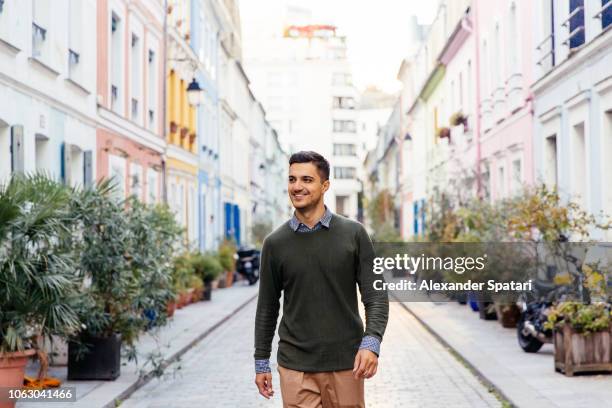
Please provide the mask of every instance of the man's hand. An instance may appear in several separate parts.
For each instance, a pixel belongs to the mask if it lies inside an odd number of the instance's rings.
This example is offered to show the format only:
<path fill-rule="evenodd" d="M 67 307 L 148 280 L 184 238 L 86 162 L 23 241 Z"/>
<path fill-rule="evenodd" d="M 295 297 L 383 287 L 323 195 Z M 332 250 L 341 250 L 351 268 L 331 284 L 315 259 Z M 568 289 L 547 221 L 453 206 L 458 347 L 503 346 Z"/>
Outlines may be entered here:
<path fill-rule="evenodd" d="M 375 375 L 377 371 L 378 361 L 378 356 L 373 352 L 369 350 L 365 349 L 360 349 L 357 353 L 355 359 L 354 365 L 353 372 L 355 379 L 364 378 L 370 378 Z"/>
<path fill-rule="evenodd" d="M 272 375 L 269 371 L 268 373 L 260 373 L 256 374 L 255 384 L 257 385 L 260 394 L 267 399 L 270 399 L 274 394 L 272 387 Z"/>

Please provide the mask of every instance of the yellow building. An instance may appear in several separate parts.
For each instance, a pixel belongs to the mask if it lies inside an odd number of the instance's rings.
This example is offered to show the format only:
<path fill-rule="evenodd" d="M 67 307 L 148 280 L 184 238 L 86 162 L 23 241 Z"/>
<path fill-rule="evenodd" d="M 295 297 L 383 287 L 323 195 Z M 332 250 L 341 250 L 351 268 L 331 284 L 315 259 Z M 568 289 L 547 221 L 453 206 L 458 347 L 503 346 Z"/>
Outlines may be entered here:
<path fill-rule="evenodd" d="M 197 67 L 197 58 L 188 45 L 189 33 L 184 29 L 189 26 L 188 22 L 181 18 L 183 22 L 179 27 L 169 27 L 169 58 L 166 89 L 167 89 L 167 130 L 166 175 L 167 197 L 170 208 L 175 212 L 177 220 L 186 230 L 186 240 L 191 244 L 196 245 L 198 237 L 197 229 L 199 224 L 197 207 L 198 203 L 198 145 L 196 115 L 198 107 L 189 103 L 187 89 L 195 74 Z M 181 9 L 175 8 L 173 13 Z"/>

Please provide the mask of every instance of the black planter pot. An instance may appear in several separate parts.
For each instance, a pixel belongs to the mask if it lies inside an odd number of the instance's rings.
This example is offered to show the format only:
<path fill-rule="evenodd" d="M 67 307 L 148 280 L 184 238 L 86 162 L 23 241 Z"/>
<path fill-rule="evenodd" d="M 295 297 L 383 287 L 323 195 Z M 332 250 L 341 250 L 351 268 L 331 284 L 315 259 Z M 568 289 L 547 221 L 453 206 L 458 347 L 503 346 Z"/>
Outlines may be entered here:
<path fill-rule="evenodd" d="M 205 301 L 210 301 L 212 296 L 212 282 L 205 282 L 203 295 L 202 300 Z"/>
<path fill-rule="evenodd" d="M 121 338 L 119 334 L 109 337 L 96 337 L 84 335 L 81 339 L 81 343 L 85 344 L 88 348 L 87 352 L 78 356 L 79 344 L 73 342 L 69 342 L 68 347 L 68 380 L 114 380 L 119 377 L 120 373 L 121 357 Z"/>
<path fill-rule="evenodd" d="M 479 318 L 485 320 L 497 320 L 497 315 L 494 308 L 493 303 L 491 302 L 477 301 L 478 306 Z"/>

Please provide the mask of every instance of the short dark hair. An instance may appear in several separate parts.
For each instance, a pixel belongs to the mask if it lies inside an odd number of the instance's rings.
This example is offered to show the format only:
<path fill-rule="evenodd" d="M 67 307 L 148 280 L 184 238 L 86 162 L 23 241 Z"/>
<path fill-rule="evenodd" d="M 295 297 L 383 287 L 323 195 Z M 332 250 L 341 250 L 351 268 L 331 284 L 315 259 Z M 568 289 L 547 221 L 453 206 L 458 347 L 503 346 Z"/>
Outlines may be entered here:
<path fill-rule="evenodd" d="M 312 151 L 300 151 L 291 155 L 289 162 L 289 166 L 295 163 L 313 163 L 317 168 L 322 181 L 325 181 L 329 179 L 330 171 L 330 166 L 328 161 L 320 154 L 316 152 Z"/>

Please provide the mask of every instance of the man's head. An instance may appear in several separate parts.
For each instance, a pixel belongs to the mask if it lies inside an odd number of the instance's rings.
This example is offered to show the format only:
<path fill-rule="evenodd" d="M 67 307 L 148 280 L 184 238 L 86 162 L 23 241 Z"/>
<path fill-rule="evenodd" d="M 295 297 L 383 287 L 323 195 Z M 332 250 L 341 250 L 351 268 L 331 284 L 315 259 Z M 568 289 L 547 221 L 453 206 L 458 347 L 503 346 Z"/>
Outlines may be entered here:
<path fill-rule="evenodd" d="M 330 184 L 329 179 L 330 168 L 329 163 L 322 155 L 312 151 L 300 151 L 292 155 L 289 160 L 288 193 L 294 207 L 298 209 L 314 208 L 323 202 L 323 195 L 328 189 Z"/>

